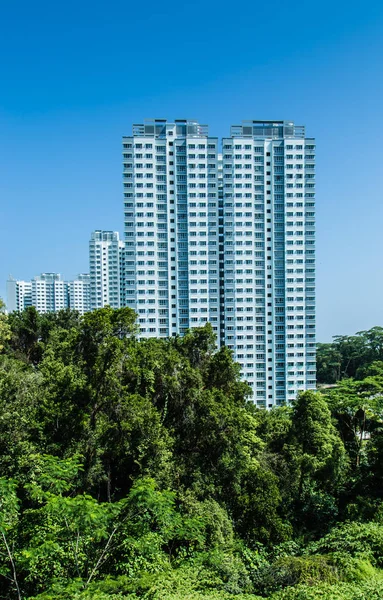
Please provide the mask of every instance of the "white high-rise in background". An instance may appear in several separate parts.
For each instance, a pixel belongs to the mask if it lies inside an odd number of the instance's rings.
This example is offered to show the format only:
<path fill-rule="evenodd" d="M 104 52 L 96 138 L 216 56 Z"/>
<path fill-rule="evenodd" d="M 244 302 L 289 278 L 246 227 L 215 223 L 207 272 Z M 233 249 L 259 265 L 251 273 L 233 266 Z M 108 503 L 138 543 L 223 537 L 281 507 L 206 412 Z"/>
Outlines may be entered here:
<path fill-rule="evenodd" d="M 210 321 L 220 342 L 218 199 L 218 138 L 208 137 L 208 127 L 195 121 L 179 120 L 172 122 L 157 119 L 133 126 L 133 135 L 123 138 L 124 217 L 125 233 L 125 257 L 123 273 L 123 303 L 137 311 L 142 336 L 148 337 L 165 337 L 184 333 L 188 328 L 201 326 Z"/>
<path fill-rule="evenodd" d="M 16 311 L 19 312 L 23 311 L 27 307 L 32 305 L 32 286 L 31 281 L 27 281 L 17 280 L 11 277 L 6 281 L 7 309 L 8 312 L 12 312 Z"/>
<path fill-rule="evenodd" d="M 91 311 L 91 305 L 90 274 L 79 274 L 75 280 L 68 282 L 69 307 L 72 309 L 77 311 L 81 314 Z"/>
<path fill-rule="evenodd" d="M 101 308 L 108 305 L 114 308 L 120 308 L 121 304 L 121 271 L 123 263 L 123 258 L 122 254 L 124 246 L 124 242 L 120 240 L 118 232 L 97 230 L 92 232 L 89 244 L 90 275 L 91 305 L 91 309 Z"/>
<path fill-rule="evenodd" d="M 299 390 L 315 388 L 315 141 L 311 138 L 305 138 L 305 128 L 286 121 L 246 121 L 241 125 L 231 127 L 231 137 L 223 139 L 224 223 L 225 238 L 224 251 L 224 306 L 225 324 L 224 343 L 233 350 L 235 358 L 242 366 L 243 377 L 253 386 L 255 402 L 260 406 L 269 407 L 294 399 Z"/>
<path fill-rule="evenodd" d="M 29 281 L 16 280 L 11 277 L 7 282 L 7 301 L 6 306 L 9 313 L 16 311 L 22 311 L 30 306 L 34 306 L 38 312 L 42 314 L 67 309 L 77 310 L 81 315 L 90 310 L 90 278 L 88 274 L 80 274 L 74 281 L 64 281 L 59 273 L 43 273 Z"/>
<path fill-rule="evenodd" d="M 69 302 L 68 298 L 67 287 L 60 274 L 56 273 L 42 273 L 42 274 L 33 278 L 31 282 L 32 284 L 32 305 L 35 306 L 38 312 L 43 313 L 53 312 L 65 309 L 69 307 Z"/>

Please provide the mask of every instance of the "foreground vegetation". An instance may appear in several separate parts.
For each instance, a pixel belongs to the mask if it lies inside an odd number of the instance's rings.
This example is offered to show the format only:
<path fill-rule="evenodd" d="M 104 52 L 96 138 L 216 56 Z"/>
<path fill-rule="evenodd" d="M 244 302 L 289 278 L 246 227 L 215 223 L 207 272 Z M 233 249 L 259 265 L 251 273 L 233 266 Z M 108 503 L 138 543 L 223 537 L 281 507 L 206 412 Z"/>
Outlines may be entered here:
<path fill-rule="evenodd" d="M 137 340 L 134 313 L 128 309 L 102 309 L 81 317 L 70 311 L 40 317 L 32 307 L 21 314 L 0 315 L 0 594 L 5 599 L 66 600 L 254 600 L 265 597 L 274 600 L 377 600 L 383 598 L 383 428 L 383 362 L 366 362 L 358 380 L 346 379 L 325 394 L 310 392 L 302 393 L 293 405 L 266 412 L 258 410 L 248 400 L 250 389 L 239 377 L 239 368 L 226 347 L 217 351 L 210 326 L 188 333 L 184 338 Z"/>

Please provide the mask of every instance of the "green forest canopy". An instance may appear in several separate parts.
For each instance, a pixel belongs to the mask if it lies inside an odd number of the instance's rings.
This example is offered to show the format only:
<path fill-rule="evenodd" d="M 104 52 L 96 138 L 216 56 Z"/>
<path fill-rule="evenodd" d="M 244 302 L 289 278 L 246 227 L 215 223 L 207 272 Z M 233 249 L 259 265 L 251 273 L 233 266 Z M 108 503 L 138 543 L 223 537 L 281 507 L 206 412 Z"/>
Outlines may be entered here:
<path fill-rule="evenodd" d="M 333 384 L 342 379 L 352 377 L 352 378 L 363 379 L 366 374 L 365 369 L 369 367 L 374 361 L 383 361 L 383 327 L 376 326 L 367 331 L 362 331 L 357 333 L 353 336 L 345 336 L 335 335 L 333 343 L 319 343 L 317 346 L 317 380 L 319 384 Z"/>
<path fill-rule="evenodd" d="M 259 411 L 249 399 L 251 392 L 227 348 L 217 349 L 211 325 L 171 339 L 138 339 L 134 312 L 129 309 L 99 309 L 82 317 L 71 311 L 41 315 L 32 308 L 0 319 L 0 596 L 7 599 L 188 600 L 240 600 L 381 599 L 383 595 L 383 432 L 382 428 L 383 364 L 376 353 L 358 367 L 358 379 L 346 378 L 325 393 L 303 392 L 291 406 Z"/>

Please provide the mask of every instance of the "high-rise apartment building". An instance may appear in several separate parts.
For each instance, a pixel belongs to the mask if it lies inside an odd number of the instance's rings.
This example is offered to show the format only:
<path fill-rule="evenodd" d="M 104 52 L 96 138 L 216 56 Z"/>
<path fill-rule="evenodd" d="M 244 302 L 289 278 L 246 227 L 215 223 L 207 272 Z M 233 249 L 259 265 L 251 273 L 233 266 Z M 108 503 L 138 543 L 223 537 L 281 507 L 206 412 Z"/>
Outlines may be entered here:
<path fill-rule="evenodd" d="M 315 388 L 315 141 L 311 138 L 305 138 L 305 128 L 286 121 L 246 121 L 241 125 L 231 127 L 231 137 L 223 139 L 224 228 L 225 233 L 224 254 L 224 343 L 233 349 L 235 358 L 242 366 L 243 377 L 253 386 L 255 400 L 259 406 L 270 407 L 295 398 L 298 390 Z"/>
<path fill-rule="evenodd" d="M 122 290 L 121 273 L 123 262 L 123 256 L 124 242 L 120 240 L 118 232 L 97 230 L 92 232 L 89 244 L 90 280 L 90 296 L 91 310 L 101 308 L 107 305 L 118 309 L 121 305 L 121 294 Z"/>
<path fill-rule="evenodd" d="M 76 310 L 81 314 L 91 311 L 91 299 L 90 278 L 90 274 L 83 274 L 78 275 L 76 279 L 68 282 L 68 294 L 69 306 L 72 310 Z"/>
<path fill-rule="evenodd" d="M 6 304 L 8 313 L 16 311 L 19 312 L 32 305 L 32 286 L 31 281 L 16 280 L 10 276 L 6 283 Z"/>
<path fill-rule="evenodd" d="M 220 342 L 219 236 L 218 229 L 219 190 L 218 177 L 218 138 L 209 137 L 207 127 L 195 121 L 179 120 L 172 122 L 157 119 L 133 126 L 133 135 L 123 138 L 124 221 L 125 229 L 125 258 L 123 282 L 123 302 L 137 311 L 142 335 L 148 337 L 165 337 L 184 333 L 188 328 L 201 326 L 210 321 Z"/>
<path fill-rule="evenodd" d="M 221 156 L 217 138 L 209 137 L 207 128 L 194 121 L 179 120 L 171 123 L 161 119 L 133 126 L 133 136 L 123 138 L 125 251 L 122 273 L 122 302 L 136 310 L 143 337 L 161 337 L 184 333 L 188 329 L 211 321 L 219 342 L 233 349 L 235 358 L 242 366 L 242 375 L 254 389 L 254 400 L 259 406 L 270 407 L 293 399 L 300 389 L 315 389 L 315 141 L 305 137 L 305 128 L 286 121 L 247 121 L 232 127 L 230 137 L 224 138 Z"/>
<path fill-rule="evenodd" d="M 7 282 L 7 312 L 22 311 L 30 306 L 34 306 L 38 312 L 43 314 L 70 308 L 78 311 L 81 315 L 90 310 L 90 278 L 88 274 L 80 274 L 74 281 L 64 281 L 59 273 L 43 273 L 29 281 L 16 280 L 11 277 Z"/>
<path fill-rule="evenodd" d="M 38 312 L 43 313 L 53 312 L 65 309 L 69 307 L 68 292 L 66 284 L 62 279 L 60 274 L 56 273 L 43 273 L 40 275 L 35 277 L 31 280 L 32 292 L 32 305 L 35 306 Z"/>

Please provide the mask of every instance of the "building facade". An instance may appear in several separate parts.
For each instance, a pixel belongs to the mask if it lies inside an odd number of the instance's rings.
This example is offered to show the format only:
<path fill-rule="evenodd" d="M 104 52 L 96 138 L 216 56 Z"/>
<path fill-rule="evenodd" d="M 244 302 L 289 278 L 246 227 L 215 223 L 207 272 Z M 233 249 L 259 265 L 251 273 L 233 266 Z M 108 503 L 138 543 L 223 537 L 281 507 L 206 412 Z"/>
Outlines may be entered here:
<path fill-rule="evenodd" d="M 123 276 L 123 303 L 137 311 L 142 336 L 148 337 L 166 337 L 184 333 L 188 328 L 201 326 L 210 321 L 220 343 L 220 301 L 218 213 L 219 194 L 218 175 L 218 138 L 209 137 L 207 127 L 195 121 L 179 120 L 168 122 L 164 120 L 149 120 L 142 124 L 133 126 L 133 136 L 123 137 L 123 162 L 125 257 Z"/>
<path fill-rule="evenodd" d="M 119 308 L 122 304 L 122 292 L 123 288 L 122 281 L 123 257 L 124 243 L 119 238 L 118 232 L 98 230 L 92 232 L 89 244 L 90 291 L 90 304 L 92 310 L 106 306 L 110 306 L 113 308 Z"/>
<path fill-rule="evenodd" d="M 70 309 L 78 311 L 81 315 L 91 310 L 91 298 L 90 275 L 82 273 L 78 275 L 76 279 L 68 282 L 68 300 Z"/>
<path fill-rule="evenodd" d="M 42 314 L 67 309 L 77 310 L 81 315 L 90 310 L 90 276 L 87 274 L 80 274 L 74 281 L 64 281 L 59 273 L 43 273 L 29 281 L 16 280 L 11 278 L 7 281 L 7 312 L 22 311 L 30 306 L 34 306 L 38 312 Z"/>
<path fill-rule="evenodd" d="M 285 121 L 271 122 L 247 121 L 231 128 L 231 137 L 223 139 L 224 233 L 224 343 L 233 350 L 235 358 L 242 366 L 243 377 L 253 386 L 255 402 L 260 406 L 271 407 L 295 398 L 298 390 L 316 388 L 315 359 L 315 141 L 306 137 L 304 128 Z"/>
<path fill-rule="evenodd" d="M 211 321 L 219 343 L 232 348 L 236 360 L 241 364 L 243 377 L 252 385 L 256 405 L 269 408 L 293 399 L 299 390 L 315 388 L 315 140 L 305 137 L 305 128 L 286 121 L 247 121 L 231 128 L 230 137 L 223 139 L 221 156 L 217 138 L 208 137 L 208 129 L 194 121 L 180 120 L 170 123 L 164 120 L 154 120 L 133 126 L 133 136 L 123 138 L 123 159 L 125 248 L 122 272 L 122 303 L 137 310 L 142 337 L 168 337 Z"/>
<path fill-rule="evenodd" d="M 10 276 L 6 283 L 6 304 L 8 313 L 16 311 L 19 312 L 32 305 L 32 286 L 31 281 L 16 280 Z"/>
<path fill-rule="evenodd" d="M 31 282 L 32 286 L 32 305 L 36 307 L 37 311 L 43 314 L 65 309 L 69 307 L 68 291 L 66 283 L 62 279 L 60 274 L 56 273 L 42 273 L 42 274 L 33 278 Z"/>

